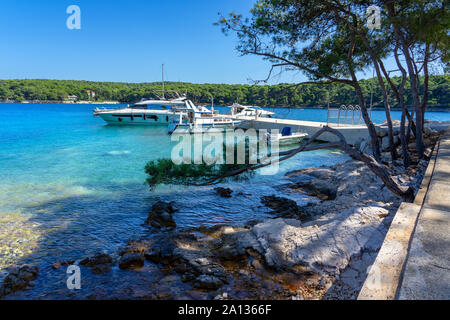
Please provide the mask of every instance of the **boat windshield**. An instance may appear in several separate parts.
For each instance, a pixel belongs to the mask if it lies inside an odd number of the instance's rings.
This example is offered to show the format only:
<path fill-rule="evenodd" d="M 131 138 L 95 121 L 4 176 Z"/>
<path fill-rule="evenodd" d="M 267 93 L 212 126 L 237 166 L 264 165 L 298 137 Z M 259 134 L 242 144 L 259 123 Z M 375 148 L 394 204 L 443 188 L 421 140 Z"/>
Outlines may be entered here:
<path fill-rule="evenodd" d="M 134 104 L 136 105 L 132 105 L 128 108 L 134 109 L 138 109 L 142 110 L 142 109 L 146 110 L 148 109 L 165 110 L 170 109 L 170 107 L 162 105 L 150 105 L 150 106 L 146 104 L 140 104 L 138 105 Z"/>

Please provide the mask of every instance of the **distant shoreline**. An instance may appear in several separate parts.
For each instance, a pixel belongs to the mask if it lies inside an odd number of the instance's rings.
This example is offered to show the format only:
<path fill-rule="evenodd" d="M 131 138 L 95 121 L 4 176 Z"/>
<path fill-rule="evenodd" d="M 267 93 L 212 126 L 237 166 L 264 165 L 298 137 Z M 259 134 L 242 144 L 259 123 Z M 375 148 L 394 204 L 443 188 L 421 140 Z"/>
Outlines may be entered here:
<path fill-rule="evenodd" d="M 101 104 L 111 105 L 128 104 L 116 101 L 76 101 L 78 102 L 70 101 L 24 101 L 20 102 L 16 101 L 0 101 L 0 103 L 6 103 L 29 104 L 88 104 L 102 105 Z M 278 106 L 274 107 L 263 107 L 269 109 L 327 109 L 327 106 L 309 106 L 291 107 L 287 107 Z M 450 107 L 432 106 L 428 106 L 426 111 L 437 112 L 450 112 Z M 382 107 L 373 107 L 372 110 L 381 111 L 386 110 Z M 397 107 L 391 107 L 391 111 L 401 111 L 401 108 Z M 202 103 L 198 103 L 198 105 L 203 106 L 210 106 L 210 104 Z M 337 107 L 333 105 L 332 109 L 337 109 Z M 219 107 L 224 107 L 222 106 L 216 106 Z"/>
<path fill-rule="evenodd" d="M 122 104 L 121 102 L 115 101 L 64 101 L 42 101 L 38 100 L 32 101 L 24 100 L 26 101 L 0 101 L 0 103 L 13 103 L 34 104 Z"/>

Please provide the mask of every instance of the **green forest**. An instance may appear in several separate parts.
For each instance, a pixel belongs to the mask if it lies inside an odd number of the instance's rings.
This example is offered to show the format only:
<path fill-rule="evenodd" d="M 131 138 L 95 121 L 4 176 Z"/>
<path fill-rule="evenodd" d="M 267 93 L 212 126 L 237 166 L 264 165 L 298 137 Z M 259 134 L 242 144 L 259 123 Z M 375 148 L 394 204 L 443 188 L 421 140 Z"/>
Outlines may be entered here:
<path fill-rule="evenodd" d="M 329 100 L 331 106 L 346 104 L 358 104 L 353 87 L 348 85 L 336 83 L 330 84 L 308 83 L 295 85 L 283 83 L 275 85 L 214 84 L 196 84 L 181 82 L 165 82 L 165 90 L 176 90 L 187 93 L 188 98 L 197 103 L 210 103 L 213 97 L 215 105 L 229 105 L 235 102 L 250 105 L 258 105 L 264 107 L 289 107 L 293 108 L 306 107 L 326 107 Z M 10 101 L 21 102 L 25 101 L 56 102 L 67 100 L 69 95 L 77 96 L 80 101 L 92 100 L 97 102 L 108 101 L 118 101 L 122 103 L 133 103 L 145 98 L 155 97 L 155 90 L 161 90 L 161 82 L 143 83 L 99 82 L 69 80 L 52 80 L 29 79 L 25 80 L 0 80 L 0 101 Z M 429 84 L 429 107 L 449 108 L 450 100 L 450 75 L 431 76 Z M 382 94 L 376 79 L 360 80 L 368 105 L 372 97 L 373 106 L 382 106 Z M 410 90 L 405 89 L 407 104 L 411 104 Z M 89 97 L 88 90 L 95 91 L 95 97 Z M 400 83 L 400 78 L 394 76 L 393 81 Z M 390 101 L 396 101 L 391 91 Z"/>

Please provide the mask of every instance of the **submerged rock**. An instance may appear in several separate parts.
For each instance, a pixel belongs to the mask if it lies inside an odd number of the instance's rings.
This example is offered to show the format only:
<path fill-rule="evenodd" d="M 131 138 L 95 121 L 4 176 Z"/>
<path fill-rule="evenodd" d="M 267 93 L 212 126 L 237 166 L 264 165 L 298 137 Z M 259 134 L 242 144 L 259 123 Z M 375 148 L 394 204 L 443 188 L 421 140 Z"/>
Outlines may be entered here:
<path fill-rule="evenodd" d="M 316 178 L 322 180 L 327 180 L 331 178 L 335 175 L 335 170 L 332 169 L 334 168 L 320 167 L 312 167 L 314 168 L 309 168 L 298 170 L 292 171 L 287 173 L 286 176 L 292 179 L 298 178 L 302 179 L 304 177 L 311 179 L 311 177 Z"/>
<path fill-rule="evenodd" d="M 75 260 L 66 260 L 68 261 L 59 262 L 55 262 L 52 266 L 53 269 L 57 269 L 61 267 L 62 266 L 67 266 L 71 265 L 75 263 Z"/>
<path fill-rule="evenodd" d="M 278 197 L 274 195 L 269 196 L 265 196 L 261 197 L 261 202 L 269 208 L 273 209 L 273 213 L 278 217 L 292 217 L 303 218 L 302 213 L 296 202 L 288 198 Z"/>
<path fill-rule="evenodd" d="M 175 259 L 174 254 L 175 244 L 171 239 L 167 238 L 166 240 L 160 239 L 161 241 L 156 242 L 148 249 L 144 253 L 144 258 L 155 263 L 160 263 L 167 264 Z"/>
<path fill-rule="evenodd" d="M 177 211 L 170 202 L 157 201 L 152 207 L 152 210 L 149 214 L 146 222 L 157 228 L 176 228 L 176 223 L 172 216 L 173 213 Z"/>
<path fill-rule="evenodd" d="M 222 280 L 217 277 L 209 275 L 205 275 L 203 274 L 196 278 L 193 283 L 194 288 L 201 289 L 212 290 L 216 290 L 221 287 L 224 283 Z"/>
<path fill-rule="evenodd" d="M 88 257 L 80 261 L 80 264 L 85 266 L 90 267 L 97 265 L 102 264 L 112 263 L 113 261 L 112 257 L 108 254 L 104 253 L 100 253 L 90 257 Z"/>
<path fill-rule="evenodd" d="M 91 272 L 94 274 L 103 274 L 108 273 L 110 272 L 112 267 L 111 264 L 107 263 L 109 264 L 102 264 L 96 265 L 91 267 Z"/>
<path fill-rule="evenodd" d="M 111 256 L 108 254 L 104 253 L 100 253 L 90 257 L 88 257 L 80 261 L 80 265 L 86 266 L 91 268 L 91 272 L 94 274 L 102 274 L 110 272 L 111 270 L 113 260 Z"/>
<path fill-rule="evenodd" d="M 148 240 L 130 240 L 125 247 L 120 250 L 119 255 L 122 256 L 127 253 L 144 253 L 151 246 L 151 242 Z"/>
<path fill-rule="evenodd" d="M 337 186 L 328 182 L 319 180 L 320 179 L 313 179 L 309 182 L 303 183 L 297 183 L 295 187 L 299 187 L 303 189 L 309 193 L 317 197 L 322 200 L 332 200 L 336 199 L 337 193 Z"/>
<path fill-rule="evenodd" d="M 119 263 L 119 268 L 122 269 L 133 269 L 140 268 L 144 265 L 145 259 L 143 255 L 138 253 L 126 253 L 120 258 Z"/>
<path fill-rule="evenodd" d="M 23 265 L 12 268 L 8 275 L 5 278 L 0 288 L 0 297 L 4 296 L 17 291 L 22 290 L 32 285 L 31 282 L 37 278 L 39 270 L 38 266 Z"/>
<path fill-rule="evenodd" d="M 310 195 L 315 196 L 322 200 L 333 200 L 337 198 L 338 184 L 334 181 L 336 174 L 334 169 L 319 167 L 321 168 L 309 168 L 290 172 L 285 175 L 293 182 L 288 186 L 292 189 L 301 189 Z"/>
<path fill-rule="evenodd" d="M 229 188 L 218 187 L 214 189 L 219 196 L 227 198 L 230 198 L 233 191 Z"/>
<path fill-rule="evenodd" d="M 52 267 L 54 269 L 59 269 L 61 267 L 61 263 L 57 262 L 53 264 Z"/>

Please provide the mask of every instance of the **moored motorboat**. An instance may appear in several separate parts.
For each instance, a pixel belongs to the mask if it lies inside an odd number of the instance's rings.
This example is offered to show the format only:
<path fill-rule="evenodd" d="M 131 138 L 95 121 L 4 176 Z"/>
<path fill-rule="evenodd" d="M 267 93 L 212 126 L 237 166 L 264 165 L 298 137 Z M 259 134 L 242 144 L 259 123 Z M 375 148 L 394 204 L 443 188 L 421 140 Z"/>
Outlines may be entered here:
<path fill-rule="evenodd" d="M 190 100 L 186 100 L 186 109 L 182 110 L 188 114 L 185 116 L 178 114 L 168 127 L 168 133 L 170 134 L 179 129 L 183 129 L 192 133 L 201 133 L 208 130 L 209 132 L 212 129 L 221 131 L 230 128 L 235 128 L 242 121 L 225 115 L 222 115 L 212 109 L 210 110 L 202 106 L 195 106 Z"/>
<path fill-rule="evenodd" d="M 93 114 L 100 117 L 109 124 L 120 125 L 145 125 L 149 126 L 160 125 L 166 125 L 172 122 L 178 115 L 178 113 L 187 114 L 176 108 L 185 106 L 186 96 L 180 96 L 174 99 L 164 100 L 165 99 L 152 100 L 150 99 L 141 101 L 125 108 L 116 109 L 98 108 L 94 109 Z"/>
<path fill-rule="evenodd" d="M 237 103 L 235 103 L 230 107 L 231 109 L 231 115 L 234 117 L 247 116 L 266 117 L 270 117 L 275 114 L 273 112 L 265 110 L 260 107 L 256 106 L 251 106 L 241 105 Z"/>
<path fill-rule="evenodd" d="M 186 101 L 186 94 L 181 94 L 177 91 L 173 90 L 165 90 L 164 81 L 164 65 L 162 65 L 162 90 L 157 91 L 155 90 L 153 94 L 158 98 L 154 99 L 142 99 L 138 102 L 130 106 L 128 105 L 124 108 L 115 109 L 107 108 L 97 108 L 93 110 L 93 114 L 100 117 L 109 124 L 118 125 L 143 125 L 147 126 L 166 125 L 173 122 L 175 118 L 186 115 L 186 113 L 181 110 L 185 109 Z M 173 97 L 171 98 L 166 98 L 166 94 Z"/>
<path fill-rule="evenodd" d="M 293 132 L 291 127 L 284 127 L 280 133 L 267 133 L 267 140 L 272 142 L 277 141 L 279 145 L 286 145 L 299 143 L 309 135 L 307 133 L 299 132 Z"/>

